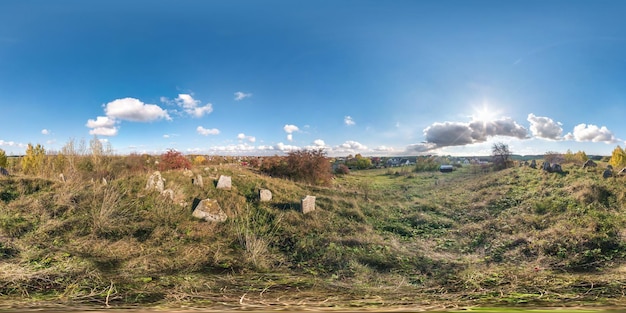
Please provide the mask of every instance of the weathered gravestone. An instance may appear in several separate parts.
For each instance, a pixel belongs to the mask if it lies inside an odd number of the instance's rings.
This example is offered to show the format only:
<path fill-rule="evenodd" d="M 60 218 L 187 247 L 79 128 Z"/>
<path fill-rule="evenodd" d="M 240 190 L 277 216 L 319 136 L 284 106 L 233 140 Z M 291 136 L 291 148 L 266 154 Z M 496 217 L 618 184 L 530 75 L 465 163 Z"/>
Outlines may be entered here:
<path fill-rule="evenodd" d="M 232 188 L 232 180 L 230 176 L 228 176 L 220 175 L 216 188 L 218 189 L 222 189 L 229 190 Z"/>
<path fill-rule="evenodd" d="M 0 167 L 0 176 L 9 176 L 9 174 L 8 170 L 2 167 Z"/>
<path fill-rule="evenodd" d="M 59 174 L 59 178 L 64 184 L 66 181 L 65 177 L 63 173 Z"/>
<path fill-rule="evenodd" d="M 271 201 L 272 197 L 272 194 L 270 190 L 266 189 L 260 189 L 259 192 L 259 198 L 261 202 L 266 202 Z"/>
<path fill-rule="evenodd" d="M 543 170 L 549 172 L 551 172 L 551 166 L 550 162 L 543 162 L 542 167 Z"/>
<path fill-rule="evenodd" d="M 161 194 L 162 196 L 171 200 L 172 201 L 174 201 L 174 191 L 171 189 L 166 189 L 161 192 Z"/>
<path fill-rule="evenodd" d="M 197 218 L 202 219 L 209 222 L 223 222 L 227 220 L 227 216 L 218 203 L 216 199 L 207 199 L 200 201 L 193 211 L 192 215 Z"/>
<path fill-rule="evenodd" d="M 588 160 L 584 163 L 582 168 L 597 167 L 597 163 L 594 162 L 594 161 L 590 159 Z"/>
<path fill-rule="evenodd" d="M 193 178 L 192 180 L 192 184 L 194 185 L 202 188 L 203 186 L 203 179 L 201 175 L 199 173 L 194 180 Z"/>
<path fill-rule="evenodd" d="M 613 169 L 612 165 L 608 164 L 610 165 L 607 165 L 607 169 L 613 170 Z"/>
<path fill-rule="evenodd" d="M 603 178 L 606 178 L 604 179 L 612 177 L 613 175 L 611 170 L 607 168 L 603 173 Z"/>
<path fill-rule="evenodd" d="M 534 160 L 532 160 L 529 166 L 534 169 L 538 168 L 537 167 L 536 161 Z"/>
<path fill-rule="evenodd" d="M 303 214 L 306 214 L 310 212 L 315 210 L 315 203 L 316 197 L 307 195 L 306 197 L 301 200 L 301 210 Z"/>
<path fill-rule="evenodd" d="M 550 171 L 556 173 L 561 173 L 563 172 L 562 168 L 560 164 L 555 163 L 553 164 L 552 165 Z"/>
<path fill-rule="evenodd" d="M 626 167 L 623 168 L 623 169 L 618 172 L 619 177 L 620 176 L 622 176 L 626 175 Z"/>
<path fill-rule="evenodd" d="M 163 179 L 160 172 L 156 171 L 148 178 L 145 189 L 150 190 L 154 189 L 161 193 L 164 189 L 164 185 L 165 179 Z"/>

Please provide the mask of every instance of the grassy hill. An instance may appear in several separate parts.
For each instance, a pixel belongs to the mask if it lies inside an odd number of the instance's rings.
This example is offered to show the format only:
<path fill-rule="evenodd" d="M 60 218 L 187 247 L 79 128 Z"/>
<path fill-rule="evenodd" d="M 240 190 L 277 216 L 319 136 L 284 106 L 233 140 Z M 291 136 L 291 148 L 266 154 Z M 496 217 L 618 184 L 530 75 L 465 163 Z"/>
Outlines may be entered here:
<path fill-rule="evenodd" d="M 626 289 L 626 182 L 621 178 L 602 179 L 602 171 L 565 164 L 565 174 L 548 173 L 522 166 L 498 172 L 478 173 L 464 167 L 452 173 L 414 173 L 407 169 L 357 171 L 334 179 L 330 186 L 321 187 L 265 176 L 248 167 L 226 164 L 192 169 L 193 174 L 203 176 L 204 187 L 192 186 L 190 176 L 180 170 L 162 172 L 166 187 L 175 191 L 173 200 L 144 188 L 151 171 L 118 174 L 107 182 L 78 175 L 62 180 L 19 175 L 0 178 L 0 298 L 2 303 L 48 303 L 112 305 L 209 305 L 221 307 L 279 308 L 305 306 L 321 307 L 491 305 L 516 304 L 551 305 L 577 304 L 624 305 Z M 230 218 L 224 223 L 203 222 L 190 216 L 194 199 L 215 198 Z M 317 210 L 305 215 L 299 212 L 300 199 L 306 195 L 317 196 Z M 214 183 L 219 175 L 232 176 L 233 190 L 217 190 Z M 257 201 L 258 188 L 269 188 L 273 194 L 272 202 Z"/>

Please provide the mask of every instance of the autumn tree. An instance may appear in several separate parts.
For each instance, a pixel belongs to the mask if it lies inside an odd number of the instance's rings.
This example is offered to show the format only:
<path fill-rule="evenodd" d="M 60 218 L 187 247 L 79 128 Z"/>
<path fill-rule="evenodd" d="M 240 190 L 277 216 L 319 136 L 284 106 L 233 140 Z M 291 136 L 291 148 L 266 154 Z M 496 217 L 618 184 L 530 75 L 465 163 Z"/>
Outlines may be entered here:
<path fill-rule="evenodd" d="M 159 166 L 159 170 L 164 171 L 164 170 L 181 169 L 191 169 L 191 163 L 181 152 L 171 149 L 165 153 L 160 156 Z"/>
<path fill-rule="evenodd" d="M 495 143 L 492 147 L 492 158 L 494 165 L 496 169 L 505 169 L 509 167 L 511 162 L 511 157 L 512 153 L 509 149 L 508 145 L 500 142 L 501 143 Z"/>
<path fill-rule="evenodd" d="M 22 160 L 22 171 L 26 174 L 40 174 L 43 169 L 44 160 L 45 156 L 45 150 L 43 146 L 39 144 L 33 147 L 33 145 L 29 143 L 26 150 L 26 154 Z"/>
<path fill-rule="evenodd" d="M 613 150 L 609 163 L 611 165 L 615 168 L 620 168 L 626 166 L 626 150 L 622 149 L 619 145 Z"/>
<path fill-rule="evenodd" d="M 0 149 L 0 167 L 6 168 L 8 163 L 8 159 L 4 150 Z"/>

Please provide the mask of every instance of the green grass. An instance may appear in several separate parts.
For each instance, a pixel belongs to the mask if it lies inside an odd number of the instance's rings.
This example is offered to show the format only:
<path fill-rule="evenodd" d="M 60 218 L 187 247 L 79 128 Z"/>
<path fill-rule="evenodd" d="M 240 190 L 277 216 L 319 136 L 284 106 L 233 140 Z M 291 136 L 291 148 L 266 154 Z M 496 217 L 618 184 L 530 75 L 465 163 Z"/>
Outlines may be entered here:
<path fill-rule="evenodd" d="M 415 173 L 407 169 L 355 171 L 335 178 L 331 186 L 316 186 L 270 177 L 234 164 L 193 168 L 194 175 L 203 175 L 204 187 L 194 186 L 183 171 L 164 171 L 165 187 L 174 190 L 174 200 L 143 188 L 150 173 L 118 173 L 105 185 L 76 177 L 65 183 L 35 177 L 17 176 L 0 179 L 0 299 L 21 303 L 52 302 L 104 305 L 209 305 L 291 307 L 301 304 L 316 307 L 376 307 L 413 305 L 498 306 L 557 306 L 563 303 L 574 304 L 623 305 L 626 291 L 626 243 L 625 180 L 601 178 L 601 172 L 588 172 L 573 166 L 565 166 L 566 175 L 550 174 L 524 167 L 479 174 L 466 167 L 445 175 L 437 172 Z M 190 217 L 194 199 L 215 198 L 229 217 L 225 223 L 207 223 Z M 300 200 L 307 195 L 317 196 L 317 210 L 306 215 L 299 212 Z M 214 188 L 218 175 L 230 175 L 234 182 L 230 192 Z M 257 202 L 258 189 L 269 188 L 273 194 L 272 202 Z"/>

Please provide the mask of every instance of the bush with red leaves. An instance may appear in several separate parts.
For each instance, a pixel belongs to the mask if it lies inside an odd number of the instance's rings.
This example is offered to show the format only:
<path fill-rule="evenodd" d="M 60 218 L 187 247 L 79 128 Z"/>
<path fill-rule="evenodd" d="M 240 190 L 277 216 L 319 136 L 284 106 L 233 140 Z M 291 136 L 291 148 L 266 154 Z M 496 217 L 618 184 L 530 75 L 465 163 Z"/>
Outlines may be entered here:
<path fill-rule="evenodd" d="M 170 149 L 165 153 L 160 156 L 160 160 L 158 166 L 161 171 L 167 170 L 178 169 L 191 169 L 191 162 L 180 152 Z"/>

